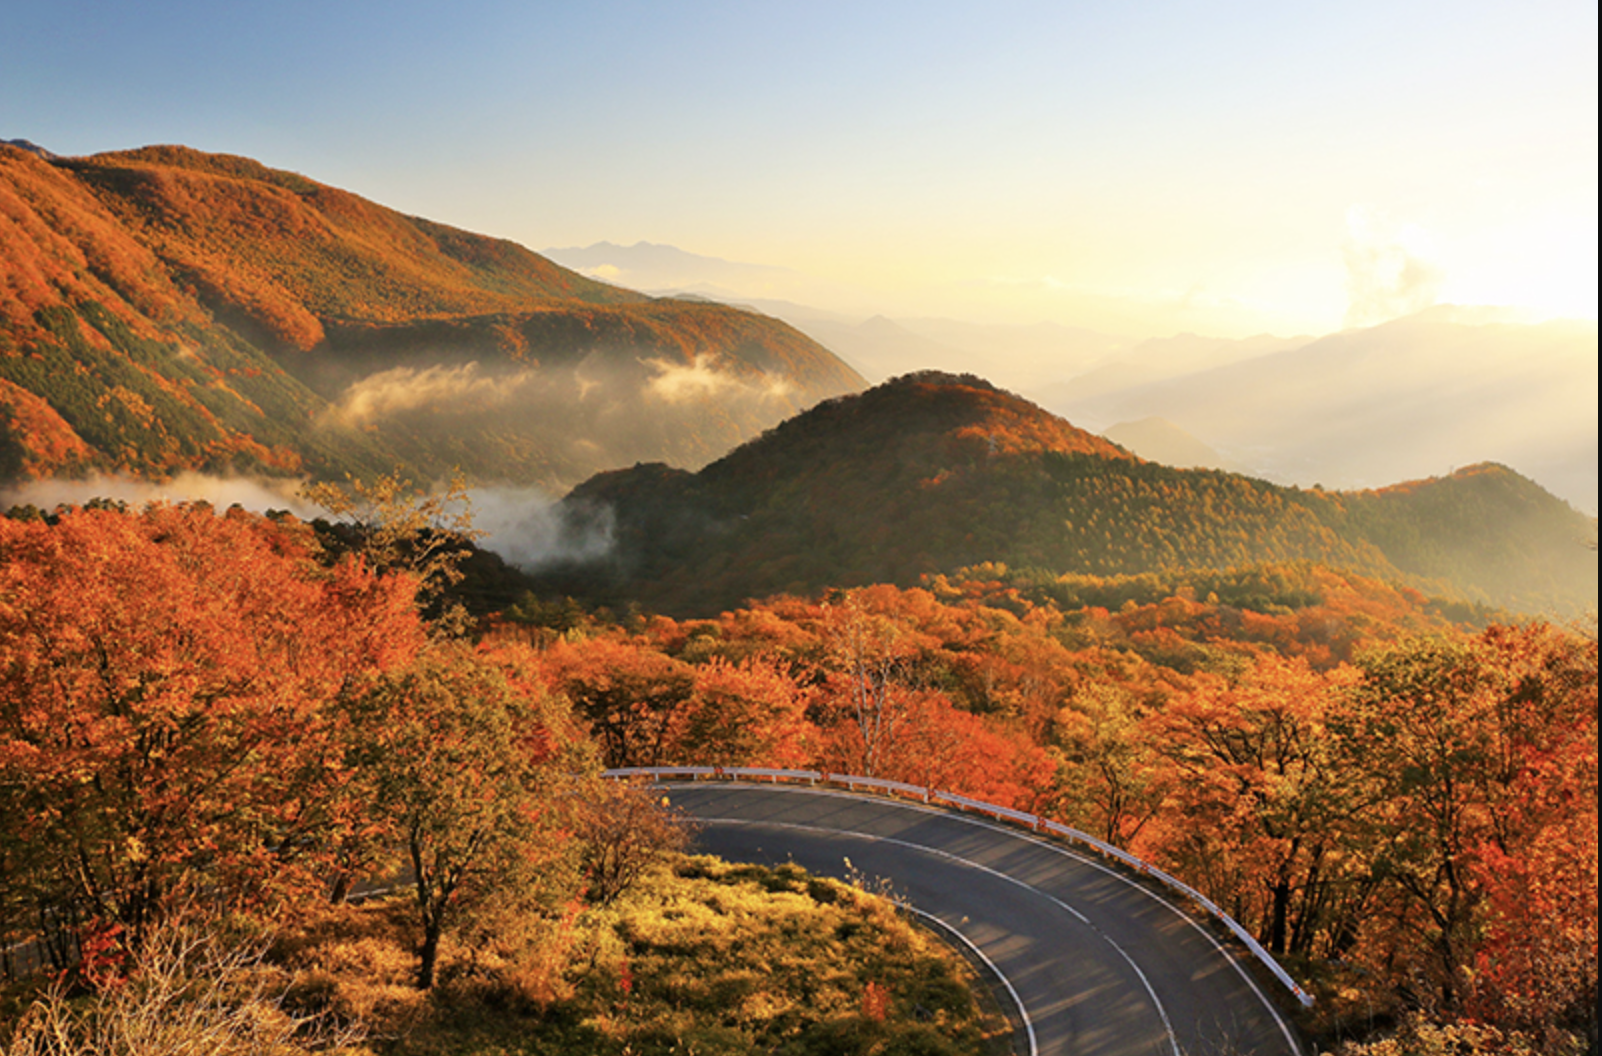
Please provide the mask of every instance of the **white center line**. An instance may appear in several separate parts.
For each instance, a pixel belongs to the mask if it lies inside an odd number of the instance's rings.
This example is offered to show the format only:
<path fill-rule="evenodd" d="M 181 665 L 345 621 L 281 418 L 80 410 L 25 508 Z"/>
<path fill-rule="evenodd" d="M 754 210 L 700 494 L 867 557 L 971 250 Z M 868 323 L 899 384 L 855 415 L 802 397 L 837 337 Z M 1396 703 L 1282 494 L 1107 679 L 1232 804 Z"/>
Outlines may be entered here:
<path fill-rule="evenodd" d="M 1082 922 L 1117 952 L 1136 974 L 1146 991 L 1162 1022 L 1174 1056 L 1182 1055 L 1167 1012 L 1144 972 L 1123 948 L 1093 924 L 1084 914 L 1065 902 L 1023 881 L 982 864 L 942 850 L 893 838 L 794 823 L 749 821 L 745 819 L 697 817 L 700 823 L 801 830 L 835 837 L 846 836 L 872 842 L 882 842 L 926 853 L 962 864 L 1022 888 L 1050 902 Z M 1028 1026 L 1032 1047 L 1034 1039 L 1033 1028 Z M 1029 1025 L 1029 1016 L 1024 1012 L 1025 1023 Z"/>

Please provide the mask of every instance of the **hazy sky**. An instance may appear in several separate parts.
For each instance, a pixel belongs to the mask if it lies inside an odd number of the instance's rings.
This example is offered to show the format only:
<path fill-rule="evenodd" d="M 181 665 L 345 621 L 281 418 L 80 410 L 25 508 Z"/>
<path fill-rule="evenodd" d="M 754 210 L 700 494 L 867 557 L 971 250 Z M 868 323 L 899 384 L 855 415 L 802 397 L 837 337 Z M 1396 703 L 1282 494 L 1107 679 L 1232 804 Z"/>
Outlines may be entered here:
<path fill-rule="evenodd" d="M 1401 313 L 1434 300 L 1515 304 L 1595 318 L 1597 299 L 1597 8 L 1577 0 L 1071 3 L 669 3 L 364 0 L 9 0 L 0 6 L 0 138 L 26 138 L 66 155 L 169 142 L 256 157 L 412 213 L 538 247 L 649 240 L 728 259 L 776 265 L 871 288 L 888 311 L 1223 334 L 1321 332 Z"/>

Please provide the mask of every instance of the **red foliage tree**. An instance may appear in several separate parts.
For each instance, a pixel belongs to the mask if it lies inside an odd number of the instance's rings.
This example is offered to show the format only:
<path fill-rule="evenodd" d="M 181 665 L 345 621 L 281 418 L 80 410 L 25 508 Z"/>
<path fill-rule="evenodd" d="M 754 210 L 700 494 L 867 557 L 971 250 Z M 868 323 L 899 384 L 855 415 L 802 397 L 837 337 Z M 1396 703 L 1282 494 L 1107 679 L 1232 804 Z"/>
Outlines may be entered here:
<path fill-rule="evenodd" d="M 735 664 L 716 656 L 694 669 L 694 691 L 688 703 L 673 716 L 663 755 L 679 764 L 796 767 L 809 765 L 815 754 L 818 731 L 806 717 L 807 694 L 798 687 L 782 663 L 754 656 Z"/>
<path fill-rule="evenodd" d="M 326 569 L 314 561 L 311 535 L 298 526 L 232 511 L 218 517 L 206 506 L 158 506 L 136 515 L 107 510 L 67 512 L 54 524 L 0 519 L 0 678 L 7 687 L 0 710 L 0 810 L 9 820 L 0 839 L 13 866 L 7 886 L 52 909 L 54 920 L 90 917 L 124 924 L 137 936 L 172 893 L 187 886 L 258 899 L 297 874 L 284 867 L 306 860 L 327 833 L 332 721 L 325 704 L 372 673 L 406 660 L 422 641 L 409 579 L 377 577 L 357 562 Z"/>
<path fill-rule="evenodd" d="M 596 636 L 556 642 L 541 656 L 540 667 L 550 689 L 565 696 L 601 746 L 608 767 L 655 766 L 664 762 L 671 731 L 694 694 L 695 678 L 691 666 L 655 650 L 648 641 L 609 636 Z"/>

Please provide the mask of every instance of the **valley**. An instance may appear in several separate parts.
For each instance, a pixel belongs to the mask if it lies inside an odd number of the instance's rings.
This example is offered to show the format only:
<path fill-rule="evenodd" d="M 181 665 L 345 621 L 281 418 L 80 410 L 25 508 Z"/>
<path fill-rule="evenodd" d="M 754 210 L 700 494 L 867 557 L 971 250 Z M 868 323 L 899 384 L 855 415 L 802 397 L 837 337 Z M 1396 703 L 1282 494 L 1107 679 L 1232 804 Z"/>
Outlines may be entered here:
<path fill-rule="evenodd" d="M 165 146 L 83 159 L 50 159 L 0 144 L 0 320 L 0 470 L 15 480 L 103 471 L 159 480 L 183 471 L 333 479 L 402 469 L 421 480 L 441 479 L 456 465 L 477 479 L 560 490 L 601 469 L 653 456 L 698 466 L 803 406 L 860 387 L 861 379 L 838 359 L 783 323 L 723 306 L 649 297 L 583 278 L 511 243 L 401 215 L 345 192 L 241 158 Z"/>
<path fill-rule="evenodd" d="M 811 769 L 937 789 L 1066 825 L 1182 879 L 1236 921 L 1312 999 L 1251 1012 L 1251 1052 L 1309 1043 L 1346 1056 L 1374 1056 L 1449 1033 L 1487 1051 L 1573 1053 L 1596 1033 L 1596 529 L 1594 324 L 1514 324 L 1437 309 L 1317 338 L 1136 340 L 1056 325 L 1011 328 L 927 317 L 844 319 L 761 301 L 762 312 L 679 290 L 657 297 L 588 277 L 513 243 L 428 221 L 243 157 L 161 146 L 71 159 L 0 143 L 0 479 L 10 497 L 0 521 L 0 970 L 0 1043 L 8 1056 L 126 1022 L 131 1001 L 151 1023 L 203 1005 L 234 1034 L 277 1024 L 273 1051 L 378 1056 L 448 1053 L 996 1053 L 1018 1043 L 964 961 L 898 914 L 883 885 L 830 861 L 847 836 L 795 842 L 813 872 L 763 856 L 819 815 L 732 834 L 735 793 L 609 781 L 614 768 L 681 766 Z M 1112 898 L 1104 922 L 1074 935 L 1121 936 L 1162 969 L 1115 1015 L 1086 1002 L 1125 967 L 1011 960 L 1058 1031 L 1120 1052 L 1158 1038 L 1216 1039 L 1217 994 L 1251 992 L 1250 979 L 1199 982 Z M 946 834 L 922 851 L 966 852 L 960 823 L 858 802 L 818 808 Z M 269 993 L 241 1027 L 231 1004 L 148 987 L 169 970 L 208 993 Z M 704 843 L 762 866 L 695 857 L 696 821 L 670 804 L 703 804 Z M 1103 869 L 1073 880 L 1075 899 L 1135 880 Z M 67 982 L 54 992 L 10 955 L 24 948 Z M 161 491 L 224 482 L 240 502 Z M 990 351 L 996 378 L 968 369 Z"/>

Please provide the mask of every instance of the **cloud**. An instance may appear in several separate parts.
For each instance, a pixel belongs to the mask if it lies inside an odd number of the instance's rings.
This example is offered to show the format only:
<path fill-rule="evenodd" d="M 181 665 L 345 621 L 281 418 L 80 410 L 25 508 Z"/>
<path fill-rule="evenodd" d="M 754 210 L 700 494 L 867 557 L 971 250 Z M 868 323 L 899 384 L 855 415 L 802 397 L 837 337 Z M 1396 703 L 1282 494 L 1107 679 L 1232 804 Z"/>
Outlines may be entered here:
<path fill-rule="evenodd" d="M 646 388 L 649 393 L 669 403 L 681 403 L 698 399 L 724 398 L 734 395 L 749 395 L 764 399 L 781 399 L 789 396 L 793 389 L 785 378 L 759 374 L 754 381 L 717 368 L 714 357 L 698 354 L 690 364 L 674 363 L 654 358 L 644 362 L 656 374 L 647 383 Z"/>
<path fill-rule="evenodd" d="M 410 411 L 472 401 L 485 406 L 499 406 L 512 399 L 517 389 L 532 378 L 532 372 L 525 371 L 503 376 L 493 376 L 482 371 L 476 361 L 456 366 L 433 366 L 422 369 L 403 367 L 380 372 L 362 379 L 348 388 L 332 411 L 334 417 L 345 425 L 359 425 Z"/>
<path fill-rule="evenodd" d="M 486 534 L 479 541 L 480 546 L 497 554 L 510 564 L 527 570 L 559 562 L 587 562 L 605 557 L 614 546 L 613 519 L 608 509 L 600 516 L 586 518 L 582 528 L 566 517 L 556 500 L 539 489 L 503 486 L 474 488 L 469 492 L 474 528 Z"/>
<path fill-rule="evenodd" d="M 48 479 L 23 482 L 0 489 L 0 511 L 27 504 L 48 512 L 66 504 L 79 506 L 94 498 L 122 501 L 137 509 L 151 503 L 208 502 L 220 511 L 236 504 L 250 511 L 287 510 L 306 521 L 327 513 L 297 496 L 304 480 L 213 476 L 185 472 L 161 483 L 110 475 L 96 475 L 81 479 Z M 537 487 L 487 486 L 469 490 L 469 507 L 474 528 L 485 533 L 478 544 L 519 568 L 532 569 L 557 562 L 597 560 L 606 556 L 613 546 L 613 519 L 609 510 L 592 512 L 582 519 L 565 517 L 555 498 Z"/>
<path fill-rule="evenodd" d="M 299 479 L 220 477 L 184 472 L 165 482 L 153 482 L 117 476 L 96 474 L 83 479 L 47 479 L 22 482 L 0 489 L 0 509 L 29 504 L 47 512 L 61 505 L 80 505 L 94 498 L 117 500 L 138 508 L 156 502 L 205 501 L 222 510 L 236 504 L 255 512 L 284 509 L 304 518 L 317 516 L 317 508 L 299 499 L 297 493 L 302 483 Z"/>
<path fill-rule="evenodd" d="M 1426 232 L 1412 224 L 1394 228 L 1365 206 L 1353 205 L 1346 214 L 1347 235 L 1342 249 L 1347 273 L 1348 306 L 1344 322 L 1348 328 L 1370 326 L 1423 310 L 1436 303 L 1444 277 L 1440 268 L 1428 258 L 1432 252 Z"/>

